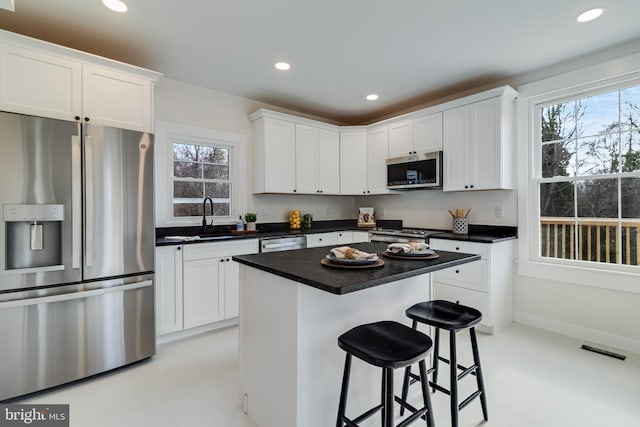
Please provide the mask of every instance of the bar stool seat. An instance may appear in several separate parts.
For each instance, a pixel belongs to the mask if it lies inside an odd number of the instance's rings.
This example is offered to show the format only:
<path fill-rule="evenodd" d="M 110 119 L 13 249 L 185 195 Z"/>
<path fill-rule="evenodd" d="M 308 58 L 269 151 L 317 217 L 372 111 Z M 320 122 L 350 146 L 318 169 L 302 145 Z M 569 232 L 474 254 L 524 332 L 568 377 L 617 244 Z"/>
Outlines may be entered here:
<path fill-rule="evenodd" d="M 422 378 L 428 380 L 425 359 L 432 346 L 432 340 L 426 335 L 414 329 L 393 321 L 381 321 L 357 326 L 341 335 L 338 339 L 338 346 L 346 352 L 344 371 L 336 427 L 349 426 L 355 426 L 381 409 L 382 423 L 383 427 L 393 427 L 393 404 L 394 400 L 413 413 L 398 425 L 405 426 L 421 417 L 426 419 L 427 426 L 433 426 L 433 418 L 429 393 L 426 384 L 422 387 L 424 407 L 419 410 L 393 394 L 393 369 L 406 367 L 418 362 Z M 382 382 L 382 396 L 381 403 L 352 420 L 345 416 L 352 355 L 367 363 L 383 369 Z"/>
<path fill-rule="evenodd" d="M 433 367 L 427 372 L 433 376 L 429 384 L 433 389 L 444 393 L 450 396 L 451 426 L 458 427 L 459 410 L 465 407 L 479 396 L 484 419 L 488 422 L 488 415 L 485 389 L 475 331 L 475 325 L 481 321 L 482 317 L 481 312 L 471 307 L 443 300 L 434 300 L 415 304 L 406 310 L 406 314 L 412 321 L 412 328 L 417 330 L 417 323 L 421 323 L 435 327 L 435 340 L 433 362 Z M 457 360 L 456 333 L 465 329 L 469 329 L 474 365 L 467 367 L 460 365 Z M 458 381 L 470 374 L 476 377 L 477 387 L 476 391 L 459 403 L 458 392 Z M 438 365 L 440 361 L 449 364 L 450 378 L 450 389 L 445 388 L 438 384 Z M 440 329 L 449 331 L 449 341 L 450 353 L 449 360 L 439 355 L 439 350 Z M 402 400 L 406 399 L 409 385 L 422 380 L 421 378 L 411 373 L 411 367 L 407 366 L 403 383 Z"/>

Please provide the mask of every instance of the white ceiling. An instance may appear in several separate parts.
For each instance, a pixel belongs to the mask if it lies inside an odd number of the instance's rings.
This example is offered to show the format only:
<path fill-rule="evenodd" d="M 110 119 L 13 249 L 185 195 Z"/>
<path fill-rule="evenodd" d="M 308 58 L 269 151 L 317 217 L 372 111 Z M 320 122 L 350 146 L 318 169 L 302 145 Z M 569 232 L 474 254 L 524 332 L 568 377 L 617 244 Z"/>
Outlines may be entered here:
<path fill-rule="evenodd" d="M 503 80 L 636 40 L 640 49 L 640 1 L 636 0 L 290 0 L 127 0 L 129 12 L 121 14 L 106 9 L 100 0 L 15 0 L 15 12 L 0 10 L 0 28 L 97 54 L 161 72 L 167 77 L 348 124 L 362 124 L 399 110 L 457 92 Z M 574 19 L 581 12 L 593 6 L 605 7 L 605 15 L 589 24 L 577 24 Z M 279 60 L 291 62 L 292 69 L 285 73 L 276 71 L 272 65 Z M 373 91 L 381 96 L 377 102 L 366 101 L 365 96 Z"/>

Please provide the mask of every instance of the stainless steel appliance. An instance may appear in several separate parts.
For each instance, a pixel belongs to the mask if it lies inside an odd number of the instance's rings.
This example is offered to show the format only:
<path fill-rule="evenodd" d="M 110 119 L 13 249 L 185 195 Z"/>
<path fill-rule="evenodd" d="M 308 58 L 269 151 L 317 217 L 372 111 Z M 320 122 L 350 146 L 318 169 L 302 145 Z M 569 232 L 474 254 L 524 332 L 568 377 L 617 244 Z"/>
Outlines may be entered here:
<path fill-rule="evenodd" d="M 428 243 L 429 236 L 435 234 L 441 233 L 443 231 L 418 229 L 386 229 L 379 227 L 369 231 L 369 240 L 372 242 L 395 242 L 404 243 L 412 241 Z"/>
<path fill-rule="evenodd" d="M 302 235 L 297 236 L 288 236 L 264 238 L 260 239 L 259 243 L 260 247 L 260 252 L 272 252 L 299 249 L 303 249 L 307 247 L 306 236 Z"/>
<path fill-rule="evenodd" d="M 155 352 L 154 301 L 154 239 L 152 134 L 0 112 L 0 200 L 2 219 L 0 228 L 0 401 L 86 377 L 152 356 Z"/>
<path fill-rule="evenodd" d="M 443 184 L 443 172 L 442 168 L 443 160 L 443 151 L 428 153 L 418 153 L 403 157 L 387 159 L 387 188 L 403 190 L 412 189 L 429 189 L 441 188 Z"/>

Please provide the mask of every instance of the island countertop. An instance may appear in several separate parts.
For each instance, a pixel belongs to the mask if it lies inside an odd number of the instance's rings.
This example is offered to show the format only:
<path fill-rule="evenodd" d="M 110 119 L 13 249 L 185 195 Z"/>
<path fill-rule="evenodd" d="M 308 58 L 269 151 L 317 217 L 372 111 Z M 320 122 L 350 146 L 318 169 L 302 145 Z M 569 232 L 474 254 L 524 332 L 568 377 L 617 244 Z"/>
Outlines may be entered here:
<path fill-rule="evenodd" d="M 438 251 L 439 257 L 431 260 L 401 259 L 386 257 L 382 255 L 386 251 L 387 243 L 374 242 L 351 244 L 350 246 L 369 253 L 376 253 L 385 263 L 382 267 L 367 269 L 347 269 L 330 267 L 322 265 L 321 261 L 329 252 L 332 247 L 325 247 L 311 248 L 288 251 L 234 256 L 233 260 L 245 265 L 335 294 L 345 294 L 365 289 L 406 278 L 420 275 L 481 259 L 479 255 Z"/>

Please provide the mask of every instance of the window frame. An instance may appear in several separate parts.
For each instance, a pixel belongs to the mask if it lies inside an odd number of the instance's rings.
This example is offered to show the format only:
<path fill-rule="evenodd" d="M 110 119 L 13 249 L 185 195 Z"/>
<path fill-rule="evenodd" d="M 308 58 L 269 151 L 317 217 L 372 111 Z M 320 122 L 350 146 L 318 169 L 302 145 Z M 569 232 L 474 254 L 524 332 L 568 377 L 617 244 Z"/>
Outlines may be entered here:
<path fill-rule="evenodd" d="M 175 216 L 174 204 L 173 201 L 175 197 L 174 192 L 175 181 L 204 183 L 206 187 L 207 182 L 211 183 L 220 182 L 228 183 L 230 185 L 229 204 L 229 216 L 220 216 L 206 215 L 216 220 L 226 221 L 235 218 L 235 210 L 234 189 L 235 187 L 234 178 L 236 174 L 234 165 L 235 151 L 235 145 L 227 142 L 223 142 L 216 140 L 209 140 L 179 139 L 171 138 L 170 143 L 172 166 L 170 177 L 171 198 L 172 208 L 171 215 L 174 220 L 184 218 L 197 219 L 201 219 L 201 216 Z M 174 158 L 174 144 L 195 145 L 202 147 L 219 148 L 228 150 L 229 164 L 228 162 L 229 172 L 229 176 L 228 180 L 208 180 L 204 178 L 175 177 L 174 170 L 176 160 Z M 191 162 L 196 163 L 204 164 L 201 162 Z M 216 203 L 214 198 L 213 204 Z"/>
<path fill-rule="evenodd" d="M 613 264 L 545 257 L 540 255 L 540 232 L 539 185 L 541 181 L 548 182 L 554 179 L 541 177 L 542 154 L 540 132 L 541 120 L 539 107 L 546 105 L 552 105 L 591 95 L 619 89 L 625 87 L 640 85 L 640 53 L 531 83 L 518 87 L 517 113 L 518 151 L 518 213 L 519 231 L 518 252 L 518 275 L 602 288 L 620 290 L 640 293 L 638 282 L 640 278 L 640 267 L 621 264 Z M 640 173 L 617 173 L 621 175 L 639 177 Z M 594 178 L 597 176 L 582 176 L 578 179 Z M 565 181 L 565 177 L 558 179 Z"/>
<path fill-rule="evenodd" d="M 171 226 L 200 226 L 202 218 L 193 216 L 185 217 L 174 217 L 173 212 L 173 143 L 190 143 L 200 145 L 222 146 L 229 147 L 230 151 L 231 210 L 229 217 L 214 217 L 207 215 L 209 221 L 213 220 L 215 225 L 230 225 L 236 223 L 236 219 L 246 211 L 248 194 L 247 189 L 247 139 L 245 135 L 206 128 L 189 126 L 175 123 L 156 121 L 155 180 L 155 202 L 156 226 L 164 227 Z"/>

